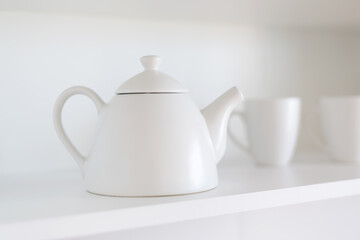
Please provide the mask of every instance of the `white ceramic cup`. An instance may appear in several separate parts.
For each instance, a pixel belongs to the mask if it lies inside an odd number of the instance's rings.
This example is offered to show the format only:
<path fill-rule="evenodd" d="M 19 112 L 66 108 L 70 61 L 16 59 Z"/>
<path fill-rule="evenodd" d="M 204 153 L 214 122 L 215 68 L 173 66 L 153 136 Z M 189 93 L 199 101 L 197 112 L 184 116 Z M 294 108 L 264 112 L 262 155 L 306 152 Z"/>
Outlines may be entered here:
<path fill-rule="evenodd" d="M 319 110 L 321 123 L 322 132 L 324 137 L 324 142 L 323 146 L 333 159 L 345 162 L 355 162 L 360 163 L 360 96 L 349 96 L 347 97 L 325 97 L 320 100 L 320 106 Z"/>
<path fill-rule="evenodd" d="M 246 146 L 235 137 L 236 133 L 229 128 L 229 132 L 230 138 L 241 148 L 247 152 L 252 156 L 256 163 L 263 165 L 283 166 L 289 163 L 293 155 L 297 140 L 300 120 L 301 108 L 301 100 L 298 98 L 280 98 L 276 99 L 260 99 L 246 100 L 244 103 L 244 112 L 235 111 L 231 117 L 237 117 L 243 119 L 246 126 L 248 137 L 249 147 Z"/>

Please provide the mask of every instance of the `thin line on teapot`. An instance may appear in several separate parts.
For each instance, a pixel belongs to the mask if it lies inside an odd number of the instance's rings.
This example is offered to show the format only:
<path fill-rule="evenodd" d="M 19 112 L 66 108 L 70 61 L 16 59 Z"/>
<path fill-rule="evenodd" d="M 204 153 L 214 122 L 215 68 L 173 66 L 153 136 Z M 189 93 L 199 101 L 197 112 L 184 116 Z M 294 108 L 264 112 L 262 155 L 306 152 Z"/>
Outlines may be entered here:
<path fill-rule="evenodd" d="M 117 95 L 128 95 L 133 94 L 131 95 L 138 94 L 181 94 L 184 92 L 135 92 L 133 93 L 117 93 Z"/>

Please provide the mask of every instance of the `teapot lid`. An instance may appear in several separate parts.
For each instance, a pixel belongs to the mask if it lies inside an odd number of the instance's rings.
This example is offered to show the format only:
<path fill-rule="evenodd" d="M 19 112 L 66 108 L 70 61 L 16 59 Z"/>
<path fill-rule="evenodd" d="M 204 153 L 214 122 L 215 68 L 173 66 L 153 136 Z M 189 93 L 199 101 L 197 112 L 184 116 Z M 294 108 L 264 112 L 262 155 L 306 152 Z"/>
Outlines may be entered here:
<path fill-rule="evenodd" d="M 183 87 L 178 81 L 167 75 L 157 70 L 160 64 L 162 59 L 158 56 L 150 55 L 152 56 L 143 56 L 140 60 L 145 70 L 131 78 L 124 83 L 117 89 L 116 94 L 146 93 L 181 93 L 189 91 Z"/>

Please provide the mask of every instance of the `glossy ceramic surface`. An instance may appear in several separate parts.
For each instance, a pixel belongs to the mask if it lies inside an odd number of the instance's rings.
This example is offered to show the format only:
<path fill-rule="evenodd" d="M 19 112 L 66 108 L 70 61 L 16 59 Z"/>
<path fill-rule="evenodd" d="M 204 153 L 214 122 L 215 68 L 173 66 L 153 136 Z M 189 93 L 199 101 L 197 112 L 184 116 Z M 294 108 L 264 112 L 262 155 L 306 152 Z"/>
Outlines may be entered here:
<path fill-rule="evenodd" d="M 147 56 L 142 58 L 145 70 L 122 85 L 109 103 L 105 104 L 95 92 L 85 87 L 73 87 L 63 92 L 59 97 L 56 103 L 54 113 L 55 127 L 60 139 L 81 168 L 87 190 L 93 193 L 115 196 L 156 196 L 186 194 L 208 190 L 216 187 L 218 183 L 217 169 L 216 165 L 222 157 L 225 151 L 227 122 L 232 111 L 242 99 L 242 95 L 236 88 L 232 88 L 203 110 L 199 110 L 181 85 L 171 77 L 157 71 L 160 59 L 155 56 Z M 61 114 L 63 106 L 67 99 L 76 94 L 82 94 L 88 96 L 97 105 L 99 118 L 97 133 L 91 150 L 87 156 L 82 156 L 73 145 L 64 131 L 61 120 Z"/>
<path fill-rule="evenodd" d="M 349 162 L 355 162 L 360 163 L 360 96 L 352 96 L 348 97 L 329 97 L 321 99 L 320 106 L 320 114 L 322 130 L 325 141 L 325 147 L 332 157 L 338 161 Z"/>
<path fill-rule="evenodd" d="M 245 101 L 245 108 L 244 112 L 234 112 L 234 116 L 240 117 L 245 123 L 248 135 L 249 143 L 249 147 L 245 146 L 233 136 L 237 133 L 230 134 L 239 147 L 248 152 L 258 164 L 279 166 L 288 164 L 293 155 L 297 140 L 300 119 L 301 105 L 300 99 L 296 98 L 280 98 L 278 99 L 257 99 Z"/>

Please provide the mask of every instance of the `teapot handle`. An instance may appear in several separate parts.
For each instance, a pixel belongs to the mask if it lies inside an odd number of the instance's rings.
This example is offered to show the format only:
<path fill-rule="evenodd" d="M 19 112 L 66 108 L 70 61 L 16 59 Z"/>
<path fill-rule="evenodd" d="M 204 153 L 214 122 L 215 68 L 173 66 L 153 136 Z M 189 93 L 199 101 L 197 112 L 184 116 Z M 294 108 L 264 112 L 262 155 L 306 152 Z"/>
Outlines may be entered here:
<path fill-rule="evenodd" d="M 92 90 L 88 88 L 80 86 L 76 86 L 68 89 L 61 93 L 57 100 L 55 104 L 53 115 L 55 128 L 58 136 L 65 147 L 69 152 L 73 158 L 74 158 L 81 170 L 83 170 L 83 166 L 85 162 L 86 157 L 81 154 L 74 146 L 65 132 L 63 126 L 61 117 L 63 108 L 65 103 L 71 96 L 79 94 L 84 95 L 90 98 L 94 102 L 99 113 L 105 104 L 99 96 Z"/>

